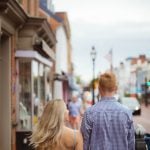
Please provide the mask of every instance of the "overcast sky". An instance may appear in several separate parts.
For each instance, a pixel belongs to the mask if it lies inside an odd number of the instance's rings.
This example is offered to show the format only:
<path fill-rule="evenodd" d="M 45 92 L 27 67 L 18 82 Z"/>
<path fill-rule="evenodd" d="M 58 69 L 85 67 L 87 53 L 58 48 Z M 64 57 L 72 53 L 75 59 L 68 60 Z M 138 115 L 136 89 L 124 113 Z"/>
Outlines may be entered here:
<path fill-rule="evenodd" d="M 140 54 L 145 54 L 150 58 L 150 0 L 54 0 L 55 11 L 66 11 L 70 22 L 72 38 L 73 56 L 73 61 L 75 68 L 75 73 L 81 76 L 86 82 L 92 78 L 92 61 L 90 55 L 91 47 L 94 45 L 97 52 L 95 75 L 99 73 L 99 72 L 103 72 L 109 68 L 109 62 L 105 59 L 105 55 L 106 55 L 112 47 L 113 51 L 113 65 L 118 66 L 121 61 L 130 56 L 136 57 Z"/>

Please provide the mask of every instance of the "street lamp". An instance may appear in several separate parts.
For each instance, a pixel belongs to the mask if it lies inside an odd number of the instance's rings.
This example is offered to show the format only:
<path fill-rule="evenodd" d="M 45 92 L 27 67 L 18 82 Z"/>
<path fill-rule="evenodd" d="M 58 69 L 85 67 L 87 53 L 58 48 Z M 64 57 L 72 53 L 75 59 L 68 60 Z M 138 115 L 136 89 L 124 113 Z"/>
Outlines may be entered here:
<path fill-rule="evenodd" d="M 95 97 L 94 86 L 95 72 L 95 62 L 96 56 L 97 54 L 94 46 L 92 46 L 92 50 L 90 54 L 92 59 L 93 65 L 93 76 L 92 89 L 92 100 L 94 106 L 95 103 Z"/>

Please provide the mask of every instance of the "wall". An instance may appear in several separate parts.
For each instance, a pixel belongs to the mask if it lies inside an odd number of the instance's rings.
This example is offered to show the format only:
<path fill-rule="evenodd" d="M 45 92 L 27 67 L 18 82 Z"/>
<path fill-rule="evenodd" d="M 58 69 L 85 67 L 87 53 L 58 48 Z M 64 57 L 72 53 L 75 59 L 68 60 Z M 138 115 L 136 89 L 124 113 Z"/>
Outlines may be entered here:
<path fill-rule="evenodd" d="M 32 16 L 38 16 L 39 15 L 38 12 L 39 4 L 39 0 L 22 0 L 21 4 L 26 13 Z"/>
<path fill-rule="evenodd" d="M 0 61 L 0 112 L 1 110 L 0 115 L 0 149 L 3 150 L 10 150 L 11 148 L 11 96 L 10 98 L 11 92 L 10 94 L 11 88 L 11 83 L 10 79 L 11 75 L 10 68 L 10 60 L 11 53 L 10 42 L 11 42 L 9 37 L 5 35 L 2 35 L 1 39 L 0 56 L 1 60 Z"/>
<path fill-rule="evenodd" d="M 56 34 L 57 43 L 56 46 L 56 73 L 61 73 L 61 71 L 65 71 L 66 72 L 68 71 L 67 66 L 67 38 L 63 27 L 61 26 L 57 29 Z"/>
<path fill-rule="evenodd" d="M 68 71 L 67 60 L 67 38 L 63 27 L 61 26 L 57 29 L 56 34 L 56 41 L 57 39 L 56 48 L 56 63 L 55 72 L 61 74 L 61 71 L 67 72 Z M 61 81 L 55 81 L 54 86 L 54 98 L 61 98 L 62 100 L 63 96 L 62 83 Z"/>

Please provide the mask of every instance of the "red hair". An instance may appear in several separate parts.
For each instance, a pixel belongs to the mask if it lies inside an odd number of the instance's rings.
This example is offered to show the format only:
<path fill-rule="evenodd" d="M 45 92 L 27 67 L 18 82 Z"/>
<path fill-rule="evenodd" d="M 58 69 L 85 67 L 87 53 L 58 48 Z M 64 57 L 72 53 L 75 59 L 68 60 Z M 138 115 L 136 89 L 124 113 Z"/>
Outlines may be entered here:
<path fill-rule="evenodd" d="M 99 91 L 101 88 L 104 92 L 105 91 L 111 92 L 117 89 L 117 84 L 115 75 L 112 73 L 105 73 L 101 75 L 100 74 L 99 83 Z"/>

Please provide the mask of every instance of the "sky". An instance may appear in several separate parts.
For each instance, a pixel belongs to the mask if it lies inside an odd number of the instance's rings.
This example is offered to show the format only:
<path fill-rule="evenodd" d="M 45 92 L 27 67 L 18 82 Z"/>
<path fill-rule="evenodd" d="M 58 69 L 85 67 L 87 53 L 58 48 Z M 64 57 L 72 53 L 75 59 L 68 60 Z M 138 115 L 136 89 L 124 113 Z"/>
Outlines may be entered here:
<path fill-rule="evenodd" d="M 53 3 L 56 11 L 64 11 L 68 13 L 68 18 L 70 23 L 71 33 L 71 40 L 73 52 L 72 58 L 74 64 L 75 74 L 80 76 L 83 81 L 87 82 L 92 79 L 92 61 L 90 53 L 94 45 L 97 52 L 97 56 L 95 62 L 95 75 L 97 75 L 101 72 L 102 73 L 110 68 L 110 63 L 105 57 L 111 48 L 113 51 L 113 66 L 118 68 L 120 62 L 124 62 L 127 57 L 137 57 L 141 54 L 144 54 L 148 57 L 150 57 L 150 1 L 148 0 L 60 0 L 54 0 Z"/>

